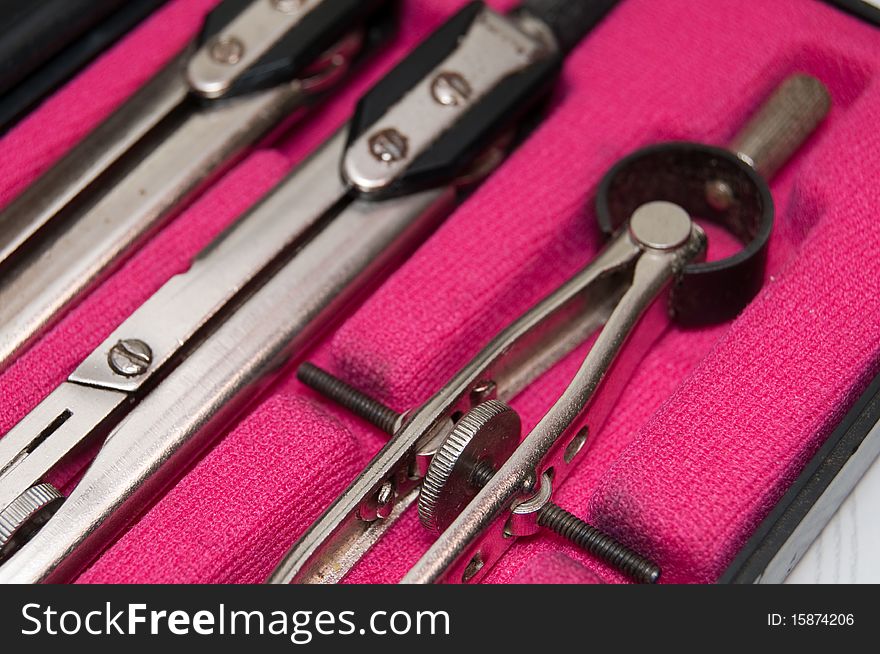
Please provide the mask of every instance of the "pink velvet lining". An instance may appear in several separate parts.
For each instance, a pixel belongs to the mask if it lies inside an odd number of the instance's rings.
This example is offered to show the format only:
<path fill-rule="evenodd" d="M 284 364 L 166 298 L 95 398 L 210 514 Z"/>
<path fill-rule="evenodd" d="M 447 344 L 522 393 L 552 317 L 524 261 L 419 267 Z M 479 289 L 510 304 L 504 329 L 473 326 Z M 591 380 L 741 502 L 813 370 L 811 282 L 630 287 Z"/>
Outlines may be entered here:
<path fill-rule="evenodd" d="M 510 583 L 519 584 L 599 584 L 603 583 L 601 579 L 578 563 L 565 555 L 557 552 L 548 552 L 534 556 L 513 578 Z"/>
<path fill-rule="evenodd" d="M 778 208 L 767 288 L 735 323 L 702 330 L 670 329 L 642 364 L 613 415 L 558 494 L 558 502 L 658 559 L 666 581 L 713 582 L 880 362 L 880 265 L 876 256 L 880 199 L 880 86 L 876 61 L 880 32 L 815 0 L 779 0 L 769 3 L 626 0 L 572 55 L 552 115 L 502 169 L 458 210 L 431 240 L 314 355 L 316 359 L 401 410 L 424 400 L 504 325 L 589 260 L 601 245 L 589 203 L 600 177 L 616 159 L 640 145 L 671 138 L 723 143 L 780 80 L 798 70 L 818 75 L 830 88 L 836 104 L 826 125 L 772 184 Z M 80 579 L 88 582 L 149 581 L 251 582 L 263 579 L 282 553 L 357 472 L 382 443 L 377 433 L 301 388 L 290 375 Z M 117 324 L 298 161 L 345 120 L 363 90 L 464 1 L 460 0 L 407 0 L 401 36 L 382 58 L 272 151 L 256 153 L 193 205 L 0 377 L 0 431 L 7 430 L 67 375 Z M 195 29 L 210 1 L 176 0 L 1 141 L 0 198 L 6 201 L 169 58 Z M 541 536 L 516 544 L 487 578 L 492 582 L 623 580 L 615 573 L 553 536 Z M 409 512 L 350 576 L 352 582 L 396 582 L 431 542 Z M 535 423 L 583 358 L 581 348 L 514 401 L 528 428 Z M 731 248 L 730 239 L 713 238 L 712 257 L 721 256 Z M 153 49 L 148 62 L 137 56 L 149 41 Z"/>

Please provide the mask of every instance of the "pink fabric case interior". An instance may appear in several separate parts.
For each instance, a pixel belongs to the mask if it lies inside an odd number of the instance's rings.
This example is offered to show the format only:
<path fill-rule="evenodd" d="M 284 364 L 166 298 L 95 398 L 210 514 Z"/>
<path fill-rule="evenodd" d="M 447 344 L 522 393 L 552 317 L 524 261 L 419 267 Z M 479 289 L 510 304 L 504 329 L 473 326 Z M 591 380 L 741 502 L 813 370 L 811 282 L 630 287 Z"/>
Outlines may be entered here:
<path fill-rule="evenodd" d="M 590 203 L 600 177 L 617 159 L 644 144 L 676 138 L 723 144 L 783 78 L 800 70 L 820 77 L 831 90 L 835 105 L 825 125 L 771 184 L 778 210 L 765 290 L 734 323 L 696 331 L 671 327 L 634 375 L 610 420 L 597 434 L 558 496 L 558 502 L 658 560 L 667 582 L 713 582 L 878 367 L 880 336 L 880 261 L 876 256 L 880 199 L 880 62 L 880 31 L 816 0 L 779 0 L 769 3 L 627 0 L 571 55 L 550 117 L 502 168 L 443 225 L 433 238 L 310 357 L 401 410 L 430 396 L 496 332 L 595 255 L 601 244 Z M 286 549 L 352 479 L 384 441 L 378 433 L 299 386 L 291 372 L 164 497 L 79 579 L 85 582 L 255 582 L 264 579 Z M 334 99 L 271 149 L 257 151 L 188 208 L 0 377 L 0 433 L 5 432 L 48 393 L 130 313 L 349 116 L 360 93 L 465 1 L 461 0 L 406 0 L 400 38 Z M 7 202 L 131 93 L 181 47 L 216 0 L 174 0 L 0 141 L 0 202 Z M 624 581 L 618 574 L 551 535 L 518 542 L 488 576 L 488 582 Z M 349 576 L 351 582 L 395 582 L 431 543 L 410 512 Z M 581 347 L 514 401 L 528 429 L 540 417 L 583 359 Z M 721 257 L 737 246 L 713 229 L 710 257 Z M 77 470 L 59 471 L 58 484 L 70 483 Z M 513 2 L 489 2 L 501 10 Z"/>

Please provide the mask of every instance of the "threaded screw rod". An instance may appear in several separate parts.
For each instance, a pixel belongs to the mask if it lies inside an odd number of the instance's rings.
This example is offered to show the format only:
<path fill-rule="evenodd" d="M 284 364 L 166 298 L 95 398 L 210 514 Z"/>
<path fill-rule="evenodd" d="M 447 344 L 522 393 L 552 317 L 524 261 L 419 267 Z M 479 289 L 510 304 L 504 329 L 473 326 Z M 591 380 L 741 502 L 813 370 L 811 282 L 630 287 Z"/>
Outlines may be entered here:
<path fill-rule="evenodd" d="M 538 513 L 537 519 L 538 525 L 551 530 L 580 548 L 596 556 L 639 583 L 652 584 L 657 582 L 661 573 L 659 566 L 620 543 L 617 540 L 552 502 L 548 502 Z M 483 461 L 476 466 L 471 475 L 471 482 L 475 487 L 483 488 L 496 473 L 488 462 Z"/>
<path fill-rule="evenodd" d="M 310 363 L 302 363 L 297 372 L 297 377 L 303 384 L 338 403 L 342 407 L 377 427 L 389 435 L 393 435 L 401 415 L 393 409 L 367 395 L 326 371 Z"/>
<path fill-rule="evenodd" d="M 657 582 L 661 573 L 659 566 L 620 543 L 614 538 L 553 503 L 548 503 L 538 512 L 538 525 L 551 530 L 575 545 L 601 559 L 639 583 L 653 584 Z M 310 363 L 303 363 L 298 370 L 297 376 L 301 382 L 392 436 L 401 417 L 398 412 L 355 388 L 328 372 Z M 483 461 L 474 470 L 471 477 L 472 484 L 480 488 L 486 485 L 495 473 L 494 469 Z"/>
<path fill-rule="evenodd" d="M 538 524 L 553 531 L 582 549 L 598 557 L 638 582 L 645 584 L 652 584 L 658 582 L 661 572 L 659 566 L 620 543 L 607 534 L 553 503 L 548 503 L 538 513 Z"/>

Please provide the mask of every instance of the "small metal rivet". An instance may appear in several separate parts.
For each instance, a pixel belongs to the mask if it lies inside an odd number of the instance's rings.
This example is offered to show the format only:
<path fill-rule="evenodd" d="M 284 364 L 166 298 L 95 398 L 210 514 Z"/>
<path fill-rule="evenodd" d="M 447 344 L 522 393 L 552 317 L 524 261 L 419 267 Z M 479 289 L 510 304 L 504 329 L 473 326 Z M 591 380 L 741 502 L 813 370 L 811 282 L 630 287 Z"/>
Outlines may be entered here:
<path fill-rule="evenodd" d="M 234 65 L 241 61 L 245 50 L 243 42 L 239 39 L 233 36 L 228 36 L 219 38 L 215 40 L 210 49 L 210 54 L 213 59 L 219 63 L 230 65 Z"/>
<path fill-rule="evenodd" d="M 497 386 L 493 380 L 487 380 L 478 383 L 471 392 L 470 399 L 473 406 L 492 399 L 495 399 L 497 395 Z"/>
<path fill-rule="evenodd" d="M 482 570 L 485 565 L 485 563 L 480 552 L 474 555 L 465 569 L 462 576 L 462 581 L 466 583 L 474 579 L 478 573 Z"/>
<path fill-rule="evenodd" d="M 645 204 L 638 208 L 630 218 L 629 227 L 630 233 L 635 241 L 643 246 L 657 250 L 667 250 L 675 248 L 685 243 L 692 233 L 692 222 L 688 213 L 681 207 L 671 202 L 659 201 L 653 201 Z"/>
<path fill-rule="evenodd" d="M 377 159 L 386 163 L 392 163 L 400 161 L 406 158 L 408 153 L 408 139 L 396 129 L 391 128 L 382 131 L 376 134 L 370 139 L 369 144 L 371 152 Z"/>
<path fill-rule="evenodd" d="M 720 179 L 706 182 L 705 191 L 706 200 L 710 207 L 718 211 L 725 211 L 731 208 L 735 200 L 735 194 L 729 183 Z"/>
<path fill-rule="evenodd" d="M 383 519 L 388 517 L 391 513 L 393 509 L 394 487 L 392 481 L 386 480 L 381 486 L 376 495 L 376 513 L 379 518 Z"/>
<path fill-rule="evenodd" d="M 141 340 L 135 339 L 126 339 L 120 341 L 112 347 L 108 355 L 108 364 L 115 373 L 127 377 L 134 377 L 144 374 L 149 368 L 152 362 L 152 352 L 149 346 Z"/>
<path fill-rule="evenodd" d="M 461 74 L 453 72 L 443 72 L 436 77 L 432 85 L 432 94 L 435 100 L 440 104 L 446 106 L 458 106 L 467 102 L 472 94 L 472 90 L 468 82 Z"/>

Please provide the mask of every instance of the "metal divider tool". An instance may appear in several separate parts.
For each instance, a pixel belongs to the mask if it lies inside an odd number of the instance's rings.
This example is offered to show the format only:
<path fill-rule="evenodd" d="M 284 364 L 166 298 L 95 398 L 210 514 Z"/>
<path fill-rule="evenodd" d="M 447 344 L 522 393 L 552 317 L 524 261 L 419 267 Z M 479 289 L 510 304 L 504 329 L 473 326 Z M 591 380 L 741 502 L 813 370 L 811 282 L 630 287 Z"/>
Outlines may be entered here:
<path fill-rule="evenodd" d="M 389 37 L 393 26 L 390 0 L 224 0 L 207 16 L 200 37 L 0 213 L 0 371 L 53 325 L 69 307 L 107 276 L 114 266 L 202 188 L 276 128 L 339 85 L 354 64 Z"/>
<path fill-rule="evenodd" d="M 763 283 L 767 251 L 774 218 L 773 201 L 767 182 L 823 120 L 830 108 L 830 95 L 819 80 L 806 74 L 794 74 L 784 80 L 761 108 L 725 147 L 689 142 L 668 142 L 645 147 L 623 158 L 613 166 L 600 182 L 596 201 L 597 219 L 604 233 L 611 236 L 623 225 L 635 209 L 648 201 L 663 200 L 681 205 L 691 214 L 723 225 L 745 245 L 740 254 L 716 261 L 692 263 L 686 266 L 673 290 L 672 307 L 677 323 L 692 325 L 729 320 L 759 291 Z"/>
<path fill-rule="evenodd" d="M 696 144 L 678 144 L 674 161 L 685 161 L 674 167 L 647 166 L 630 171 L 625 188 L 640 188 L 637 205 L 603 251 L 590 264 L 505 329 L 427 402 L 403 415 L 391 439 L 369 465 L 290 550 L 269 580 L 275 583 L 339 582 L 414 502 L 423 525 L 440 536 L 402 581 L 408 583 L 479 581 L 518 537 L 532 536 L 547 519 L 554 488 L 558 488 L 585 451 L 590 436 L 601 429 L 633 371 L 669 324 L 670 316 L 719 321 L 742 309 L 756 292 L 725 294 L 723 285 L 737 279 L 750 282 L 757 268 L 763 273 L 763 240 L 773 222 L 772 199 L 759 173 L 766 161 L 778 166 L 821 122 L 830 106 L 827 92 L 817 80 L 800 76 L 783 83 L 734 143 L 749 143 L 739 154 Z M 520 441 L 520 421 L 507 402 L 597 331 L 595 341 L 576 375 L 536 426 Z M 691 216 L 716 219 L 745 239 L 743 251 L 726 260 L 700 264 L 707 238 Z M 702 264 L 725 272 L 691 287 L 684 285 L 688 273 L 703 274 Z M 349 405 L 353 396 L 337 383 L 312 384 Z M 710 214 L 691 213 L 667 197 L 697 208 L 716 207 Z M 606 555 L 606 559 L 632 575 L 633 567 Z M 722 206 L 716 192 L 719 187 L 730 189 Z M 739 306 L 717 304 L 719 293 Z M 661 175 L 660 181 L 638 176 L 645 171 Z M 361 415 L 379 416 L 361 402 Z M 702 317 L 693 309 L 703 304 L 708 308 Z M 706 156 L 691 155 L 701 147 Z"/>
<path fill-rule="evenodd" d="M 419 495 L 419 516 L 426 529 L 436 533 L 448 527 L 450 522 L 479 489 L 486 485 L 495 473 L 495 463 L 509 456 L 516 447 L 521 425 L 519 417 L 510 407 L 496 400 L 488 400 L 477 406 L 457 423 L 454 432 L 457 437 L 445 440 L 443 450 L 436 453 L 427 468 Z M 547 501 L 541 508 L 537 518 L 538 526 L 547 527 L 574 544 L 599 557 L 640 583 L 657 583 L 661 572 L 658 566 L 557 505 Z M 297 372 L 300 381 L 393 436 L 407 418 L 311 363 L 303 363 Z M 385 507 L 395 491 L 390 482 L 381 488 L 378 504 Z M 484 396 L 490 387 L 478 389 L 477 395 Z"/>
<path fill-rule="evenodd" d="M 588 3 L 565 15 L 566 28 L 557 39 L 553 8 L 568 0 L 540 0 L 503 15 L 475 1 L 456 14 L 362 99 L 352 121 L 199 256 L 188 271 L 172 279 L 129 318 L 54 391 L 0 441 L 0 582 L 64 581 L 77 575 L 256 397 L 265 386 L 345 309 L 418 244 L 472 187 L 492 171 L 540 113 L 565 54 L 615 3 Z M 46 483 L 50 471 L 93 438 L 105 439 L 88 469 L 66 497 Z M 237 47 L 224 42 L 223 52 Z"/>

